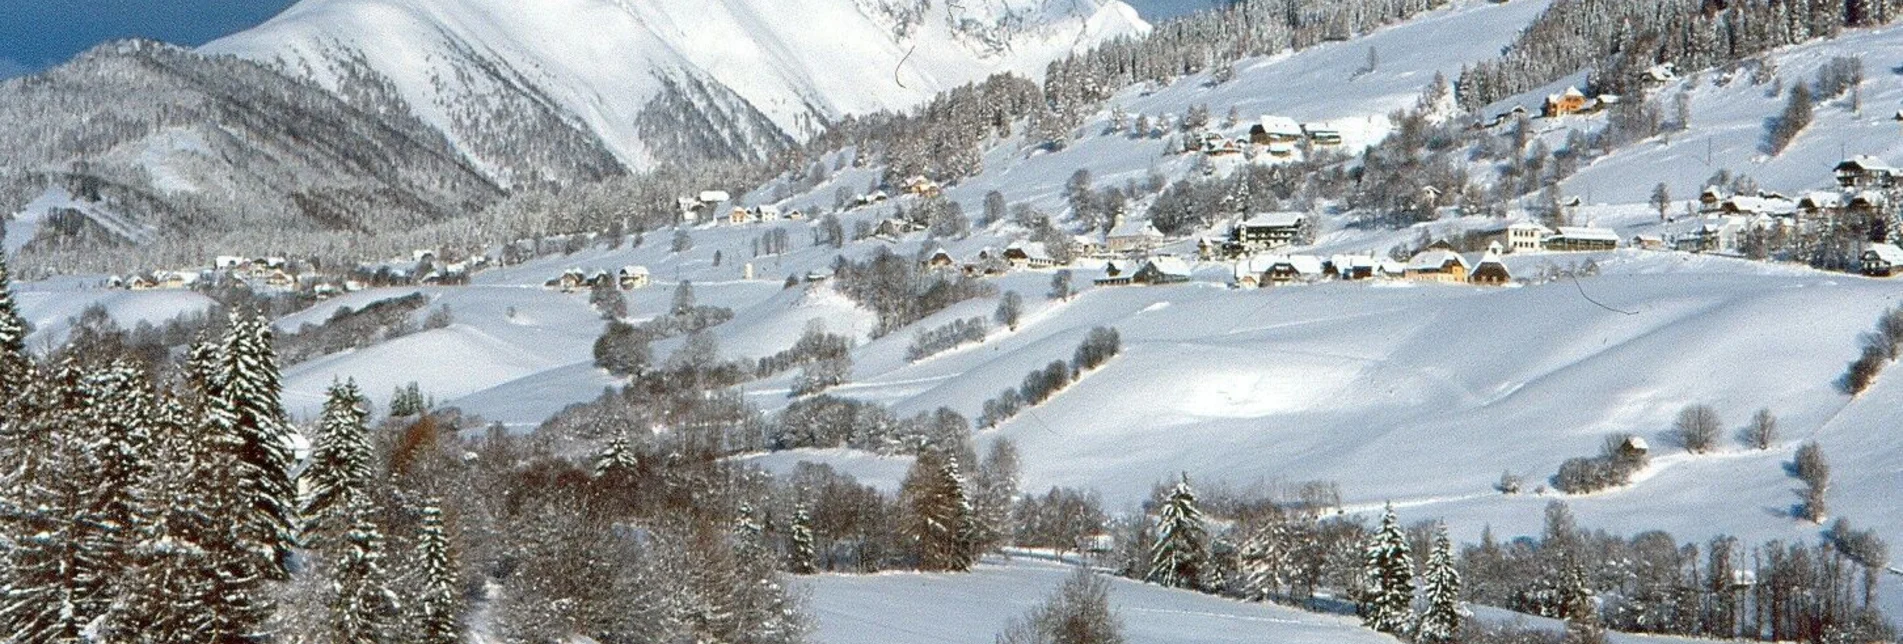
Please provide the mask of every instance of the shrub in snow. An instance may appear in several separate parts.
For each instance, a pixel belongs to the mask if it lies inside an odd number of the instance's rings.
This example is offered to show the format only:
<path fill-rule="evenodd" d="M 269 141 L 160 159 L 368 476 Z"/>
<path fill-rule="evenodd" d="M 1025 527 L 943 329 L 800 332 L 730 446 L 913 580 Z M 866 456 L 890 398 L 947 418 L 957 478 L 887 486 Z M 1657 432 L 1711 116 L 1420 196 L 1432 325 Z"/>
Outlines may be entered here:
<path fill-rule="evenodd" d="M 1050 597 L 1023 616 L 1013 620 L 996 638 L 997 644 L 1121 644 L 1125 641 L 1121 621 L 1110 606 L 1108 581 L 1087 567 L 1077 567 Z"/>
<path fill-rule="evenodd" d="M 1674 424 L 1672 435 L 1688 451 L 1694 453 L 1703 453 L 1708 451 L 1714 446 L 1721 430 L 1721 423 L 1715 409 L 1708 405 L 1690 405 L 1680 411 Z"/>

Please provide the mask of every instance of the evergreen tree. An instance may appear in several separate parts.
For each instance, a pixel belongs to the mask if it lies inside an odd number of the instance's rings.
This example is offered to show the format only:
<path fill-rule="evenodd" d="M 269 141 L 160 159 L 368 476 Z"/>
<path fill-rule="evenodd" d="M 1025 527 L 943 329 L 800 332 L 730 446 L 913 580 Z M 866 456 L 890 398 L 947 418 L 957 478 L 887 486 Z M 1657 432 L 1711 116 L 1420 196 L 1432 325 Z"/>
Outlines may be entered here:
<path fill-rule="evenodd" d="M 292 430 L 286 421 L 280 402 L 281 386 L 269 324 L 261 317 L 232 313 L 217 373 L 219 393 L 210 400 L 207 439 L 213 441 L 236 475 L 237 487 L 224 493 L 233 494 L 229 519 L 238 533 L 240 552 L 227 553 L 239 558 L 239 579 L 255 577 L 259 581 L 279 581 L 288 578 L 288 564 L 295 539 L 296 493 L 291 474 L 294 463 L 291 447 Z"/>
<path fill-rule="evenodd" d="M 216 554 L 232 551 L 233 532 L 222 516 L 213 491 L 227 489 L 233 484 L 231 470 L 211 458 L 211 443 L 199 438 L 197 417 L 182 399 L 168 396 L 159 402 L 153 421 L 153 470 L 145 484 L 145 512 L 129 549 L 124 590 L 101 629 L 105 641 L 147 644 L 185 644 L 247 642 L 261 619 L 244 593 L 225 595 L 240 581 L 228 577 L 231 571 Z"/>
<path fill-rule="evenodd" d="M 1586 572 L 1576 557 L 1568 555 L 1561 566 L 1557 603 L 1560 616 L 1567 624 L 1566 641 L 1570 644 L 1597 644 L 1605 641 L 1603 630 L 1599 620 L 1593 591 L 1588 583 Z"/>
<path fill-rule="evenodd" d="M 27 353 L 25 341 L 31 330 L 20 313 L 13 294 L 4 253 L 0 253 L 0 402 L 8 405 L 17 400 L 27 384 L 32 365 Z"/>
<path fill-rule="evenodd" d="M 624 430 L 616 430 L 605 447 L 594 458 L 593 475 L 599 478 L 616 477 L 632 477 L 638 473 L 639 455 L 629 444 Z"/>
<path fill-rule="evenodd" d="M 1178 588 L 1202 589 L 1209 560 L 1209 544 L 1206 530 L 1194 491 L 1185 472 L 1160 508 L 1156 539 L 1150 550 L 1150 561 L 1145 581 Z"/>
<path fill-rule="evenodd" d="M 808 507 L 802 502 L 795 510 L 789 530 L 789 552 L 788 571 L 797 574 L 810 574 L 816 572 L 817 568 L 814 536 L 811 525 L 812 521 Z"/>
<path fill-rule="evenodd" d="M 977 534 L 973 508 L 955 455 L 944 453 L 940 450 L 926 450 L 919 455 L 902 486 L 901 495 L 906 512 L 905 536 L 911 543 L 920 569 L 931 571 L 965 571 L 976 561 Z"/>
<path fill-rule="evenodd" d="M 1413 599 L 1413 560 L 1406 536 L 1400 527 L 1393 508 L 1390 504 L 1383 513 L 1380 526 L 1363 547 L 1363 583 L 1357 608 L 1365 626 L 1383 632 L 1403 635 L 1414 622 L 1411 606 Z"/>
<path fill-rule="evenodd" d="M 345 528 L 347 518 L 341 514 L 355 498 L 367 494 L 372 475 L 371 464 L 372 452 L 365 425 L 366 410 L 364 397 L 353 381 L 333 383 L 329 389 L 310 463 L 303 475 L 305 498 L 301 515 L 306 521 L 306 532 L 320 540 Z"/>
<path fill-rule="evenodd" d="M 1243 597 L 1251 601 L 1267 601 L 1281 592 L 1287 582 L 1287 574 L 1291 561 L 1291 536 L 1288 524 L 1278 518 L 1258 526 L 1243 543 L 1238 554 L 1241 575 L 1241 589 Z"/>
<path fill-rule="evenodd" d="M 1428 644 L 1442 644 L 1455 641 L 1460 627 L 1459 603 L 1461 595 L 1461 576 L 1456 567 L 1446 525 L 1437 526 L 1434 543 L 1423 573 L 1424 609 L 1415 632 L 1416 641 Z"/>
<path fill-rule="evenodd" d="M 394 633 L 392 621 L 398 613 L 399 606 L 388 585 L 388 578 L 383 568 L 384 542 L 381 529 L 372 518 L 376 510 L 368 498 L 353 495 L 345 509 L 352 521 L 343 536 L 343 550 L 333 573 L 334 595 L 331 599 L 330 611 L 333 640 L 339 644 L 378 644 L 392 640 Z"/>
<path fill-rule="evenodd" d="M 414 640 L 417 644 L 455 644 L 461 640 L 460 616 L 462 609 L 462 596 L 456 565 L 450 547 L 448 535 L 438 500 L 429 498 L 421 508 L 417 546 L 421 569 L 422 589 L 415 602 L 413 617 L 415 627 Z"/>

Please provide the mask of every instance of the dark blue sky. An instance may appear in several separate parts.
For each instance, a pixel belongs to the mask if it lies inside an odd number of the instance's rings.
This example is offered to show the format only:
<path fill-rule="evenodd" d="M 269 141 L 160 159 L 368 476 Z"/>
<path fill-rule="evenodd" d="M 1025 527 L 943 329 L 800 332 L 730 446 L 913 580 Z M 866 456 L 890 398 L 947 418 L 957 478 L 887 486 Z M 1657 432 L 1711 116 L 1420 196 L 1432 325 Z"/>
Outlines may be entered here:
<path fill-rule="evenodd" d="M 101 42 L 123 38 L 140 37 L 187 45 L 196 45 L 262 22 L 291 4 L 293 0 L 0 0 L 7 5 L 0 23 L 0 78 L 56 64 Z"/>
<path fill-rule="evenodd" d="M 143 37 L 184 45 L 196 45 L 262 22 L 291 4 L 294 0 L 0 0 L 6 7 L 0 23 L 0 79 L 51 66 L 101 42 L 123 38 Z M 1159 20 L 1209 6 L 1220 0 L 1127 0 L 1150 20 Z"/>

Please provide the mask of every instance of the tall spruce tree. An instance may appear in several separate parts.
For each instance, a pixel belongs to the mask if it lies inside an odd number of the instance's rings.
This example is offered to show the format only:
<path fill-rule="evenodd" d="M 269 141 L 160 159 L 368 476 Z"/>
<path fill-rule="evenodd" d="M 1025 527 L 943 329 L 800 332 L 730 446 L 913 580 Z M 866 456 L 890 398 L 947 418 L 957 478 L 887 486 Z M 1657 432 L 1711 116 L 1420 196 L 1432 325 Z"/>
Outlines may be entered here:
<path fill-rule="evenodd" d="M 365 424 L 366 413 L 364 396 L 353 381 L 333 382 L 329 389 L 310 463 L 302 476 L 304 500 L 300 514 L 305 521 L 306 543 L 317 545 L 346 528 L 348 519 L 342 512 L 356 497 L 366 494 L 372 477 L 371 464 L 372 452 Z"/>
<path fill-rule="evenodd" d="M 32 362 L 27 353 L 25 342 L 30 330 L 20 313 L 12 291 L 9 273 L 4 253 L 0 253 L 0 403 L 11 407 L 12 402 L 19 398 L 31 375 Z"/>
<path fill-rule="evenodd" d="M 213 553 L 228 551 L 231 532 L 205 493 L 230 484 L 228 468 L 214 466 L 208 458 L 209 443 L 198 439 L 197 420 L 184 401 L 173 395 L 161 395 L 151 420 L 153 464 L 144 483 L 141 519 L 131 538 L 120 596 L 101 628 L 103 641 L 149 644 L 188 644 L 247 641 L 251 624 L 226 618 L 235 611 L 221 592 L 227 585 Z"/>
<path fill-rule="evenodd" d="M 413 618 L 415 643 L 420 644 L 455 644 L 461 640 L 462 595 L 457 570 L 439 501 L 433 498 L 426 501 L 420 511 L 417 542 L 417 553 L 421 570 L 422 589 L 414 603 Z"/>
<path fill-rule="evenodd" d="M 1364 625 L 1375 630 L 1396 634 L 1405 634 L 1414 621 L 1412 610 L 1414 583 L 1413 561 L 1407 538 L 1390 503 L 1384 511 L 1380 526 L 1363 547 L 1363 583 L 1357 607 Z"/>
<path fill-rule="evenodd" d="M 796 507 L 789 530 L 788 571 L 797 574 L 811 574 L 817 571 L 817 558 L 813 531 L 811 526 L 812 520 L 808 507 L 802 502 Z"/>
<path fill-rule="evenodd" d="M 1416 641 L 1428 644 L 1444 644 L 1457 640 L 1460 624 L 1459 603 L 1461 595 L 1461 576 L 1456 567 L 1450 539 L 1445 524 L 1439 524 L 1436 530 L 1433 546 L 1423 570 L 1423 600 L 1425 605 L 1415 632 Z"/>
<path fill-rule="evenodd" d="M 342 537 L 343 547 L 332 574 L 334 595 L 331 599 L 330 611 L 333 641 L 339 644 L 378 644 L 391 641 L 396 634 L 394 619 L 400 608 L 383 566 L 384 540 L 380 526 L 374 521 L 375 505 L 363 496 L 351 496 L 345 511 L 350 517 L 350 525 Z"/>
<path fill-rule="evenodd" d="M 901 495 L 905 510 L 906 537 L 911 543 L 920 569 L 936 571 L 965 571 L 976 561 L 978 537 L 974 510 L 955 455 L 936 450 L 927 450 L 919 455 L 902 486 Z"/>
<path fill-rule="evenodd" d="M 230 517 L 239 539 L 237 579 L 255 577 L 260 581 L 279 581 L 287 579 L 292 548 L 295 543 L 296 492 L 291 475 L 293 467 L 292 432 L 281 406 L 281 386 L 270 327 L 262 318 L 233 312 L 210 389 L 216 392 L 208 402 L 208 434 L 235 473 L 234 512 Z"/>
<path fill-rule="evenodd" d="M 1172 587 L 1198 589 L 1203 587 L 1209 556 L 1208 536 L 1195 493 L 1185 472 L 1159 509 L 1157 537 L 1151 548 L 1149 569 L 1145 577 L 1146 581 Z"/>

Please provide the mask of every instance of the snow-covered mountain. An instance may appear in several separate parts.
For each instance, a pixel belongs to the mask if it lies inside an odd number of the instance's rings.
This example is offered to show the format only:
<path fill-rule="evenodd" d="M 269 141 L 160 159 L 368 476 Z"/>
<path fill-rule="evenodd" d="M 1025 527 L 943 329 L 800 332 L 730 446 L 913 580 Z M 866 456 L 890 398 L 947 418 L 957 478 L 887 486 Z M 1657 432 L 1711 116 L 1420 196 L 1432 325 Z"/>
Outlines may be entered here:
<path fill-rule="evenodd" d="M 804 138 L 839 116 L 913 106 L 946 89 L 1004 71 L 1037 78 L 1052 59 L 1113 37 L 1143 33 L 1150 28 L 1132 8 L 1116 0 L 938 2 L 921 0 L 554 0 L 527 4 L 505 0 L 305 0 L 257 28 L 210 43 L 201 51 L 263 61 L 347 95 L 357 75 L 370 72 L 385 81 L 412 113 L 439 129 L 480 168 L 506 185 L 570 179 L 548 133 L 596 137 L 623 165 L 639 168 L 663 161 L 708 158 L 760 158 Z"/>

